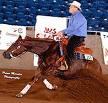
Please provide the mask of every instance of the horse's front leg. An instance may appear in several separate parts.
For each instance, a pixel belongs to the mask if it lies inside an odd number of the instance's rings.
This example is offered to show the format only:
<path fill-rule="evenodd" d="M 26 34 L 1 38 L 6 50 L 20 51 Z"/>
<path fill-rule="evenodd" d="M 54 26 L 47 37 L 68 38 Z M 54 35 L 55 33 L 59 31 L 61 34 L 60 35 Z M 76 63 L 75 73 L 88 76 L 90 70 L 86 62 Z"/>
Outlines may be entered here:
<path fill-rule="evenodd" d="M 38 74 L 34 76 L 30 82 L 20 91 L 21 92 L 17 94 L 16 97 L 21 98 L 26 94 L 27 94 L 27 93 L 34 84 L 36 82 L 41 78 L 41 73 L 38 73 Z"/>

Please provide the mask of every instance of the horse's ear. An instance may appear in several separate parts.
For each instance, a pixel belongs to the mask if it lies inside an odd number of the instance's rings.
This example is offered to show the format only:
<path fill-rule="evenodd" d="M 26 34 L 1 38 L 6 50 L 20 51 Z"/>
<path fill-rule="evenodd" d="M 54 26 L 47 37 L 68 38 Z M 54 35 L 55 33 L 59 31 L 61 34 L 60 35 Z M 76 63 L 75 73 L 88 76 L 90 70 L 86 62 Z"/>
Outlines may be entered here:
<path fill-rule="evenodd" d="M 22 39 L 22 37 L 23 36 L 19 35 L 18 39 Z"/>
<path fill-rule="evenodd" d="M 18 38 L 16 41 L 22 40 L 22 38 L 20 34 Z"/>
<path fill-rule="evenodd" d="M 20 36 L 19 34 L 19 38 L 22 38 L 21 34 Z"/>

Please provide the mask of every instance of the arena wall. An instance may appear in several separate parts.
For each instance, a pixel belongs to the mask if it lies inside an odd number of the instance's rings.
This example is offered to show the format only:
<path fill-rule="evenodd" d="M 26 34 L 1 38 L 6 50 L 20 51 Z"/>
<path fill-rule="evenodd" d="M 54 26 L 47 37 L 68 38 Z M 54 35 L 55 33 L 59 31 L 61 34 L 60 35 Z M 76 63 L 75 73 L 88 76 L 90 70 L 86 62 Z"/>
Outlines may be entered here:
<path fill-rule="evenodd" d="M 88 35 L 85 42 L 86 46 L 92 49 L 93 51 L 93 55 L 99 62 L 101 64 L 102 70 L 104 74 L 108 74 L 108 65 L 105 65 L 104 62 L 103 54 L 102 47 L 101 39 L 100 35 L 97 35 L 97 33 L 94 33 L 94 35 L 92 34 L 93 35 Z"/>
<path fill-rule="evenodd" d="M 26 70 L 34 69 L 38 68 L 34 66 L 33 61 L 33 53 L 30 53 L 28 52 L 24 54 L 19 57 L 15 58 L 13 58 L 10 60 L 4 59 L 2 55 L 3 51 L 0 51 L 0 62 L 1 60 L 0 64 L 0 68 L 3 69 L 28 69 Z M 104 74 L 108 74 L 108 66 L 106 65 L 104 65 L 103 56 L 102 48 L 101 44 L 101 40 L 100 35 L 96 35 L 98 34 L 96 33 L 93 34 L 93 32 L 91 36 L 90 33 L 87 37 L 85 41 L 86 46 L 92 49 L 93 51 L 93 55 L 100 63 L 102 67 L 103 71 Z M 34 31 L 34 27 L 27 27 L 27 35 L 33 37 L 34 37 L 35 32 Z"/>

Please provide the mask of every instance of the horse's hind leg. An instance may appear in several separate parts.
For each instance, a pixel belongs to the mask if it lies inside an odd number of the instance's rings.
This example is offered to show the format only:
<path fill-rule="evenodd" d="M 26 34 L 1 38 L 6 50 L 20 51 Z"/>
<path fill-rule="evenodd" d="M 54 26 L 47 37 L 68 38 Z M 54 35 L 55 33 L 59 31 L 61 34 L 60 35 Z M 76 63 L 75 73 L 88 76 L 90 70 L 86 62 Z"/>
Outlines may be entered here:
<path fill-rule="evenodd" d="M 43 79 L 43 82 L 47 88 L 47 89 L 52 90 L 54 90 L 58 88 L 59 87 L 54 84 L 50 83 L 47 79 Z"/>

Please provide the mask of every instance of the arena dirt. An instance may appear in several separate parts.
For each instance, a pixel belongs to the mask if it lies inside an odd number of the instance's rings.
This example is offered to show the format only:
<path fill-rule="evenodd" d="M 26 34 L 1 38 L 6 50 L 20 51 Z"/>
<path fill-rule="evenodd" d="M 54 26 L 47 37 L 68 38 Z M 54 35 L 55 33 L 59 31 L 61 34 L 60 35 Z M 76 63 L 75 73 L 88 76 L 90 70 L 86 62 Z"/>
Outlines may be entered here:
<path fill-rule="evenodd" d="M 34 70 L 14 70 L 0 69 L 0 103 L 108 103 L 108 76 L 106 75 L 101 76 L 103 77 L 98 77 L 98 79 L 95 78 L 95 76 L 86 76 L 88 75 L 83 73 L 78 77 L 80 78 L 74 78 L 71 80 L 62 80 L 58 78 L 56 78 L 52 76 L 48 77 L 48 80 L 53 83 L 59 86 L 57 90 L 49 90 L 44 86 L 43 82 L 39 80 L 39 81 L 35 83 L 25 96 L 22 98 L 16 98 L 16 96 L 15 95 L 20 92 L 25 85 L 29 82 L 34 74 Z M 16 78 L 10 78 L 12 77 L 18 77 Z"/>

